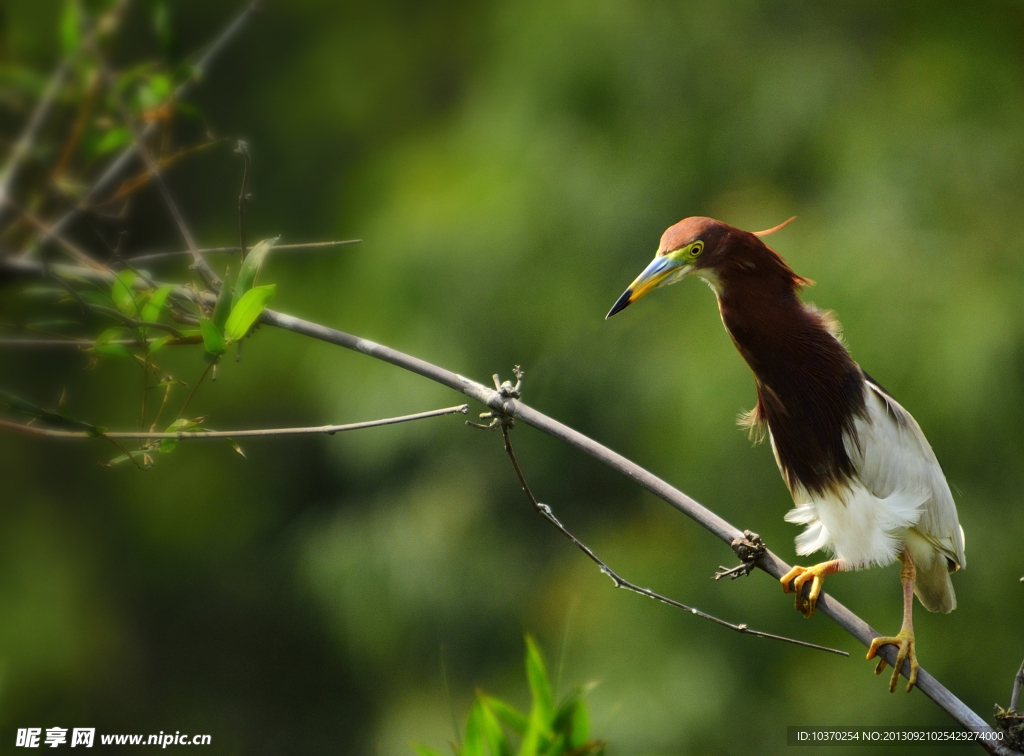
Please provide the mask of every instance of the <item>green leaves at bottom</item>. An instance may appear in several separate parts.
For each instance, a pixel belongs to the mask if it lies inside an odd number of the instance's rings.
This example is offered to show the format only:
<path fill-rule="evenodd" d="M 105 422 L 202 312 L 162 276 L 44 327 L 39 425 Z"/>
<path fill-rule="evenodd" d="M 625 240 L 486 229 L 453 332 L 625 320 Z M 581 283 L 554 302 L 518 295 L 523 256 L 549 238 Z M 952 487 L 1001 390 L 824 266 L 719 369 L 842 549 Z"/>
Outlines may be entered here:
<path fill-rule="evenodd" d="M 555 707 L 553 693 L 543 657 L 537 644 L 527 635 L 526 666 L 532 701 L 529 715 L 522 713 L 506 702 L 479 692 L 468 716 L 462 746 L 452 746 L 457 756 L 530 756 L 601 756 L 604 752 L 604 741 L 589 739 L 589 717 L 584 699 L 584 691 L 577 687 Z M 421 746 L 412 746 L 419 756 L 441 756 L 436 752 Z M 511 740 L 517 738 L 519 743 L 518 752 L 514 749 Z"/>

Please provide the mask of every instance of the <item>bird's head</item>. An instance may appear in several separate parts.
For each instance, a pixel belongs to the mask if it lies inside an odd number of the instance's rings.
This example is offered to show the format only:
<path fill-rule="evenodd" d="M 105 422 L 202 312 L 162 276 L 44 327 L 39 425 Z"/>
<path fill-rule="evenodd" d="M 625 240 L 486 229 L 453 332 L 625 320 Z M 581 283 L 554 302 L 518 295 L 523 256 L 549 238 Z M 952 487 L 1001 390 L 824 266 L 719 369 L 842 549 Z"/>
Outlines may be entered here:
<path fill-rule="evenodd" d="M 691 275 L 703 278 L 717 293 L 721 293 L 723 277 L 729 270 L 743 269 L 757 271 L 757 257 L 763 257 L 769 268 L 781 266 L 798 285 L 806 280 L 792 273 L 781 259 L 756 238 L 776 231 L 790 222 L 792 218 L 775 228 L 753 233 L 742 231 L 717 220 L 706 217 L 689 217 L 668 228 L 663 234 L 655 257 L 616 302 L 605 318 L 610 317 L 657 288 L 673 284 Z"/>

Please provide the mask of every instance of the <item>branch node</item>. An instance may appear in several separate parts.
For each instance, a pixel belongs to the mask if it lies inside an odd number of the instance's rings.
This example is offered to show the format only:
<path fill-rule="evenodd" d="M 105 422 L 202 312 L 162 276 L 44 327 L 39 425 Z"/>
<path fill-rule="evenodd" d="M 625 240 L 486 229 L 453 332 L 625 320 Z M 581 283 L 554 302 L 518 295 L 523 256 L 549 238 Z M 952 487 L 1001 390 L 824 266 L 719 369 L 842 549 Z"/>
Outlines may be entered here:
<path fill-rule="evenodd" d="M 719 571 L 713 575 L 713 579 L 718 580 L 724 577 L 728 577 L 733 580 L 750 574 L 755 568 L 757 563 L 767 550 L 766 546 L 758 534 L 748 530 L 744 530 L 744 537 L 733 539 L 730 545 L 742 563 L 730 569 L 720 565 Z"/>
<path fill-rule="evenodd" d="M 492 379 L 499 396 L 504 400 L 500 408 L 495 408 L 479 415 L 483 419 L 491 419 L 490 423 L 484 424 L 467 421 L 466 425 L 484 430 L 495 430 L 499 428 L 511 428 L 515 426 L 514 409 L 513 401 L 520 398 L 524 372 L 518 364 L 512 369 L 517 381 L 514 385 L 509 381 L 502 382 L 498 374 L 493 374 Z"/>

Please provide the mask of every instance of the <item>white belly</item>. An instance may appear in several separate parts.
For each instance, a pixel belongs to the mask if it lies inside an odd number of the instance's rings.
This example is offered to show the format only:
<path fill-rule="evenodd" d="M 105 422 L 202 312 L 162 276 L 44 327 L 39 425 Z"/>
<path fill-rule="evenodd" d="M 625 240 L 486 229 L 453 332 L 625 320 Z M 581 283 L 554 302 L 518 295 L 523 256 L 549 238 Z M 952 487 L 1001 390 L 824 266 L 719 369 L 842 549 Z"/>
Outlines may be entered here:
<path fill-rule="evenodd" d="M 875 564 L 882 566 L 892 563 L 898 556 L 906 537 L 906 530 L 918 523 L 922 513 L 922 508 L 929 495 L 925 492 L 910 493 L 898 491 L 885 498 L 878 498 L 861 485 L 854 484 L 842 500 L 836 495 L 827 495 L 801 505 L 788 512 L 784 518 L 789 522 L 807 525 L 805 529 L 796 539 L 797 554 L 804 555 L 820 550 L 830 551 L 848 569 L 860 569 Z"/>

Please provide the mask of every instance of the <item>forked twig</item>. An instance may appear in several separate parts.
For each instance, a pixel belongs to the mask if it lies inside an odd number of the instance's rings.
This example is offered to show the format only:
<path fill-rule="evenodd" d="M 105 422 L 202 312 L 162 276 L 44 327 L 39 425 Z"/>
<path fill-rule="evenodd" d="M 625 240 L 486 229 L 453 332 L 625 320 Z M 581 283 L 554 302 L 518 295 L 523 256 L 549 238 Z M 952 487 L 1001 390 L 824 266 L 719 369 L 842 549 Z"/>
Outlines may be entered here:
<path fill-rule="evenodd" d="M 593 552 L 591 548 L 581 541 L 560 522 L 549 506 L 538 501 L 527 483 L 512 446 L 507 423 L 499 423 L 504 440 L 505 449 L 525 494 L 536 511 L 557 529 L 591 560 L 599 567 L 600 571 L 612 580 L 614 587 L 628 590 L 674 607 L 678 608 L 732 630 L 757 637 L 767 638 L 848 657 L 848 652 L 812 643 L 749 628 L 745 623 L 735 624 L 640 586 L 621 577 Z"/>

